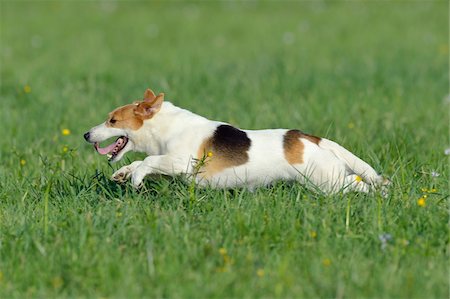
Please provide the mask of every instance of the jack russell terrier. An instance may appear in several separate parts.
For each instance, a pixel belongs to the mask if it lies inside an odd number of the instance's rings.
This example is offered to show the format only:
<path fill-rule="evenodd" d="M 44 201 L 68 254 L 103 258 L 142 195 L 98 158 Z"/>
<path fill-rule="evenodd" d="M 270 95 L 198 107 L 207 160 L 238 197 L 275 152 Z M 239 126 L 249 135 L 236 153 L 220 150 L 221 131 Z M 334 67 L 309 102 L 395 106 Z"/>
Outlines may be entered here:
<path fill-rule="evenodd" d="M 129 151 L 143 152 L 149 155 L 142 161 L 136 161 L 121 168 L 112 175 L 112 180 L 123 183 L 130 178 L 133 186 L 137 188 L 141 185 L 145 176 L 151 174 L 160 174 L 172 176 L 184 174 L 188 180 L 195 180 L 198 185 L 219 188 L 229 188 L 245 186 L 251 189 L 261 185 L 267 185 L 277 180 L 295 180 L 305 184 L 309 184 L 328 194 L 353 191 L 368 192 L 379 186 L 387 185 L 388 181 L 381 176 L 368 164 L 335 142 L 291 129 L 242 130 L 223 122 L 213 121 L 178 107 L 164 100 L 164 94 L 155 95 L 152 90 L 146 89 L 143 100 L 118 108 L 111 112 L 105 122 L 93 128 L 83 136 L 87 141 L 92 143 L 98 153 L 108 156 L 110 162 L 117 162 Z M 114 143 L 104 148 L 100 147 L 99 143 L 112 137 L 118 137 Z"/>

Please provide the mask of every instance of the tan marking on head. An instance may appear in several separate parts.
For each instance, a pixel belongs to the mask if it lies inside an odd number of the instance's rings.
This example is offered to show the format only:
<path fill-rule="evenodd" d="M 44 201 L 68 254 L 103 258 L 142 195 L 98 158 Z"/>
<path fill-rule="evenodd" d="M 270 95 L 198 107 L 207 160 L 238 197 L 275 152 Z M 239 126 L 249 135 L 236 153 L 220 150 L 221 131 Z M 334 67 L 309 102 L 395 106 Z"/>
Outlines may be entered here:
<path fill-rule="evenodd" d="M 130 104 L 118 108 L 113 111 L 109 114 L 109 118 L 105 125 L 108 127 L 137 130 L 143 125 L 143 120 L 140 116 L 135 113 L 137 105 Z"/>
<path fill-rule="evenodd" d="M 302 137 L 302 133 L 297 130 L 288 130 L 284 136 L 283 141 L 283 146 L 284 150 L 285 158 L 290 164 L 299 164 L 303 163 L 304 143 L 299 139 Z"/>
<path fill-rule="evenodd" d="M 109 114 L 109 118 L 105 125 L 108 127 L 112 127 L 116 128 L 137 130 L 142 126 L 144 121 L 152 118 L 155 114 L 159 112 L 162 106 L 164 99 L 164 95 L 165 94 L 161 93 L 156 97 L 152 90 L 147 89 L 144 94 L 144 99 L 141 101 L 135 102 L 131 104 L 120 107 L 116 109 Z"/>
<path fill-rule="evenodd" d="M 220 172 L 227 168 L 238 166 L 247 163 L 249 159 L 248 152 L 251 142 L 246 133 L 229 125 L 221 125 L 216 130 L 212 136 L 204 140 L 197 151 L 197 159 L 205 162 L 199 170 L 199 175 L 205 178 Z"/>

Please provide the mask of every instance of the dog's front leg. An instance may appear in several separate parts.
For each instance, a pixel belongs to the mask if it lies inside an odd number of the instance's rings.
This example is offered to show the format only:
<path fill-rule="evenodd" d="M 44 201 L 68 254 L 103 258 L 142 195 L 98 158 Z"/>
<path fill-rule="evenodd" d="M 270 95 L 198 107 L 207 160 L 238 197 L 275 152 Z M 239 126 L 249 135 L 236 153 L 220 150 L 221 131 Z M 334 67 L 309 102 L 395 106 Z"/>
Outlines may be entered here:
<path fill-rule="evenodd" d="M 133 171 L 131 175 L 131 179 L 133 186 L 137 188 L 141 185 L 143 180 L 146 175 L 151 174 L 160 174 L 172 176 L 180 174 L 186 171 L 190 161 L 184 161 L 184 159 L 180 159 L 169 155 L 160 155 L 158 156 L 150 156 L 144 159 L 140 165 Z"/>

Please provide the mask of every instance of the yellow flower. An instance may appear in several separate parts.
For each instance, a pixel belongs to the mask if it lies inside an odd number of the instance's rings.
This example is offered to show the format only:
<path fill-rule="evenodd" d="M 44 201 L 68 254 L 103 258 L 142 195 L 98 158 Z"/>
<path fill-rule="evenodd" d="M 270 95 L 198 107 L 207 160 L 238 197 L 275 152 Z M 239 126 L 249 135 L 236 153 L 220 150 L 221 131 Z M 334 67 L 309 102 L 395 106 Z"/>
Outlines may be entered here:
<path fill-rule="evenodd" d="M 224 248 L 220 248 L 219 251 L 220 254 L 224 256 L 225 255 L 227 255 L 227 250 Z"/>
<path fill-rule="evenodd" d="M 67 146 L 64 146 L 62 150 L 64 152 L 62 153 L 67 153 L 69 149 Z"/>
<path fill-rule="evenodd" d="M 421 188 L 421 191 L 424 192 L 428 192 L 428 189 L 426 188 Z"/>
<path fill-rule="evenodd" d="M 434 193 L 438 191 L 436 190 L 438 189 L 434 188 L 429 191 L 432 193 Z"/>
<path fill-rule="evenodd" d="M 349 122 L 348 124 L 348 128 L 351 129 L 352 129 L 356 126 L 355 125 L 353 122 Z"/>
<path fill-rule="evenodd" d="M 418 199 L 417 203 L 420 207 L 424 207 L 426 204 L 425 197 L 422 197 Z"/>
<path fill-rule="evenodd" d="M 403 240 L 400 240 L 401 245 L 405 246 L 405 247 L 409 245 L 409 241 L 405 239 L 401 239 Z"/>
<path fill-rule="evenodd" d="M 441 44 L 439 47 L 439 54 L 444 55 L 448 54 L 449 50 L 449 46 L 446 44 Z"/>
<path fill-rule="evenodd" d="M 357 175 L 355 179 L 355 181 L 359 183 L 360 181 L 361 183 L 362 179 L 361 177 Z"/>
<path fill-rule="evenodd" d="M 223 255 L 223 261 L 225 265 L 228 264 L 232 265 L 233 263 L 234 265 L 234 260 L 227 255 Z"/>
<path fill-rule="evenodd" d="M 26 85 L 25 85 L 23 89 L 26 94 L 31 93 L 31 88 L 28 84 Z"/>
<path fill-rule="evenodd" d="M 313 230 L 311 231 L 310 232 L 310 237 L 312 238 L 316 238 L 317 236 L 317 232 Z"/>
<path fill-rule="evenodd" d="M 260 268 L 256 271 L 257 276 L 259 277 L 263 277 L 265 274 L 265 273 L 264 269 Z"/>
<path fill-rule="evenodd" d="M 207 154 L 207 157 L 212 157 L 213 155 L 213 154 L 210 150 Z"/>
<path fill-rule="evenodd" d="M 71 134 L 71 131 L 68 129 L 66 128 L 62 130 L 62 135 L 66 136 Z"/>
<path fill-rule="evenodd" d="M 61 277 L 57 276 L 52 279 L 52 284 L 54 288 L 55 289 L 59 289 L 63 284 L 63 279 Z"/>
<path fill-rule="evenodd" d="M 20 165 L 23 166 L 26 164 L 26 160 L 22 159 L 20 161 Z"/>
<path fill-rule="evenodd" d="M 119 218 L 123 215 L 122 214 L 121 212 L 116 212 L 116 217 Z"/>
<path fill-rule="evenodd" d="M 327 267 L 331 265 L 331 260 L 328 258 L 324 258 L 322 262 L 325 267 Z"/>

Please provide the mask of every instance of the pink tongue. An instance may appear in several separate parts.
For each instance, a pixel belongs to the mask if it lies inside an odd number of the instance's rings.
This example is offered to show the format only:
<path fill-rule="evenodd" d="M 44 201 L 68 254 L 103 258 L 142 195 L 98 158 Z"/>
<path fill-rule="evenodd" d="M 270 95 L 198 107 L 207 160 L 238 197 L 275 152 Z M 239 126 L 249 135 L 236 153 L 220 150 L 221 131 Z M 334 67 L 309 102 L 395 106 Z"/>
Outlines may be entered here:
<path fill-rule="evenodd" d="M 99 147 L 98 143 L 95 143 L 95 148 L 97 151 L 99 153 L 103 155 L 110 153 L 114 148 L 116 146 L 117 142 L 114 143 L 104 148 Z"/>

